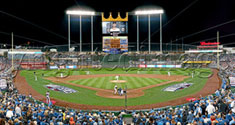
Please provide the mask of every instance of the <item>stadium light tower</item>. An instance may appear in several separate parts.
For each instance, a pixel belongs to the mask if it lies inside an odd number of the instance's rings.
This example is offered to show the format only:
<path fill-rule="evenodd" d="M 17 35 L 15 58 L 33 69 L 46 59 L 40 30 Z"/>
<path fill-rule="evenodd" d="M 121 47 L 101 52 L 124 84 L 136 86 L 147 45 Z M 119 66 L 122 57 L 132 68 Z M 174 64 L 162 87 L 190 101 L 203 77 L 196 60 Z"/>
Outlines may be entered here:
<path fill-rule="evenodd" d="M 75 10 L 67 10 L 66 13 L 68 16 L 68 48 L 70 51 L 70 15 L 79 15 L 80 17 L 80 52 L 82 52 L 82 16 L 91 16 L 91 45 L 92 43 L 91 47 L 92 53 L 93 51 L 93 17 L 95 14 L 95 12 L 91 11 Z"/>
<path fill-rule="evenodd" d="M 162 54 L 162 15 L 164 12 L 164 11 L 160 9 L 161 10 L 139 10 L 135 11 L 135 15 L 137 15 L 137 51 L 139 51 L 139 21 L 138 23 L 139 19 L 139 15 L 148 15 L 148 41 L 149 46 L 148 48 L 150 54 L 151 51 L 151 37 L 150 33 L 151 35 L 150 30 L 151 32 L 150 25 L 150 15 L 153 15 L 160 14 L 160 51 Z"/>

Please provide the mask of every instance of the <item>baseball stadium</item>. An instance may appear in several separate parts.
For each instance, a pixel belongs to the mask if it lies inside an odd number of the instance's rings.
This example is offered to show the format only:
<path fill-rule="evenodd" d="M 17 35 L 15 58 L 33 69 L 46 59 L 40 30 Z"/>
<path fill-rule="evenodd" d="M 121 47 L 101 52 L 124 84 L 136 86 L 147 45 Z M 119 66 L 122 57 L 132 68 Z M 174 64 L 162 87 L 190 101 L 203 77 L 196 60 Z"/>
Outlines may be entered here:
<path fill-rule="evenodd" d="M 161 1 L 146 0 L 148 4 L 137 1 L 136 4 L 119 8 L 122 2 L 111 8 L 104 5 L 101 10 L 96 2 L 91 2 L 74 0 L 67 3 L 59 2 L 58 12 L 53 11 L 49 14 L 45 14 L 43 18 L 31 17 L 22 10 L 18 11 L 17 7 L 12 10 L 8 10 L 3 6 L 0 12 L 0 17 L 7 26 L 0 26 L 0 65 L 0 125 L 22 125 L 26 124 L 33 125 L 154 125 L 212 125 L 235 124 L 235 51 L 233 39 L 234 35 L 232 27 L 235 23 L 234 19 L 230 21 L 233 8 L 234 2 L 216 0 L 215 3 L 197 0 L 189 2 L 169 2 L 178 6 L 178 8 Z M 46 3 L 39 3 L 34 7 L 32 2 L 23 2 L 18 5 L 30 7 L 35 15 L 39 14 L 37 7 Z M 201 9 L 208 7 L 210 5 L 215 5 L 205 14 L 199 15 L 206 18 L 195 20 L 199 17 L 197 10 L 201 13 Z M 43 11 L 49 11 L 54 3 L 48 2 Z M 227 12 L 219 7 L 227 8 Z M 52 23 L 56 21 L 64 23 Z M 211 16 L 207 18 L 206 17 L 209 13 Z M 2 4 L 8 6 L 7 2 Z M 190 22 L 181 22 L 185 20 Z"/>

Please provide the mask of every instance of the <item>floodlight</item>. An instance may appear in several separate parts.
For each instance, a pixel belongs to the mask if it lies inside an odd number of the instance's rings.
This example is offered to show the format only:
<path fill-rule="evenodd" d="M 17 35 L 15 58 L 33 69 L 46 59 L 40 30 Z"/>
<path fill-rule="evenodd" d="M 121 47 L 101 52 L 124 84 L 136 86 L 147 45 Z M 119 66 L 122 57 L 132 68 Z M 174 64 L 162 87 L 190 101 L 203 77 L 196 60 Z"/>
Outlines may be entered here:
<path fill-rule="evenodd" d="M 67 13 L 65 14 L 74 15 L 95 15 L 95 12 L 91 11 L 87 11 L 77 10 L 69 10 L 65 12 Z"/>
<path fill-rule="evenodd" d="M 139 15 L 148 15 L 148 39 L 149 43 L 148 46 L 149 44 L 148 50 L 149 48 L 149 54 L 151 51 L 151 36 L 150 21 L 151 15 L 158 14 L 160 14 L 160 51 L 162 54 L 162 14 L 165 12 L 161 9 L 150 9 L 146 10 L 139 10 L 135 11 L 135 15 L 137 15 L 137 51 L 139 51 L 139 25 L 138 21 L 139 19 Z"/>
<path fill-rule="evenodd" d="M 92 45 L 93 43 L 93 17 L 95 14 L 95 12 L 93 11 L 77 10 L 73 10 L 75 9 L 71 10 L 67 10 L 66 13 L 68 16 L 68 50 L 70 51 L 72 50 L 73 52 L 73 48 L 70 48 L 70 15 L 79 15 L 80 17 L 80 52 L 82 52 L 82 16 L 91 16 L 91 27 L 92 33 L 91 31 Z M 92 47 L 93 49 L 93 44 Z"/>
<path fill-rule="evenodd" d="M 162 14 L 165 12 L 162 10 L 137 10 L 139 11 L 135 11 L 135 15 L 145 15 L 158 14 Z"/>

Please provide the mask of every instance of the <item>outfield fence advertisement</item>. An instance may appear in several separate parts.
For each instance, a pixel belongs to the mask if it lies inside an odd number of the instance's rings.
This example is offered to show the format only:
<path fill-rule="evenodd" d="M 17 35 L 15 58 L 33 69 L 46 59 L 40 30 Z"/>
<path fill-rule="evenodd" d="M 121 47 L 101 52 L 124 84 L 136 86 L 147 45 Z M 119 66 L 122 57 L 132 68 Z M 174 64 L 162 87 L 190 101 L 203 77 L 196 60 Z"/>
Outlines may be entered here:
<path fill-rule="evenodd" d="M 73 65 L 63 66 L 59 66 L 59 67 L 55 65 L 53 66 L 49 66 L 50 69 L 74 69 L 78 68 L 77 65 Z"/>
<path fill-rule="evenodd" d="M 58 69 L 58 66 L 51 66 L 48 68 L 53 69 Z"/>
<path fill-rule="evenodd" d="M 24 69 L 47 69 L 47 63 L 45 62 L 23 62 L 21 63 L 20 64 L 21 68 Z"/>
<path fill-rule="evenodd" d="M 70 65 L 65 67 L 67 68 L 65 69 L 76 69 L 78 67 L 75 65 Z"/>
<path fill-rule="evenodd" d="M 181 68 L 181 65 L 140 65 L 137 67 L 142 68 Z"/>

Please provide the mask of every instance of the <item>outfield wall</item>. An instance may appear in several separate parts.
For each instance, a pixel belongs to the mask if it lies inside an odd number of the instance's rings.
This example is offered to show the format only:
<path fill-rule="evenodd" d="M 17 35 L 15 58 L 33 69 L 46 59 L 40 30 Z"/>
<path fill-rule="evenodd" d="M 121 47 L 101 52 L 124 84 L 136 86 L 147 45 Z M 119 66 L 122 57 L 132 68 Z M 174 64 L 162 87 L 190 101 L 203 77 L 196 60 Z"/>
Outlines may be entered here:
<path fill-rule="evenodd" d="M 53 69 L 60 68 L 65 69 L 88 68 L 100 68 L 98 67 L 113 68 L 117 67 L 124 68 L 132 67 L 143 68 L 182 68 L 186 67 L 197 68 L 203 67 L 208 68 L 217 68 L 217 54 L 209 54 L 205 53 L 201 54 L 158 54 L 159 53 L 152 54 L 148 54 L 144 53 L 140 54 L 135 53 L 123 54 L 116 54 L 94 53 L 93 54 L 89 53 L 65 52 L 50 52 L 48 53 L 26 54 L 14 54 L 14 64 L 19 66 L 18 69 Z M 235 55 L 233 54 L 221 54 L 220 59 L 222 63 L 221 65 L 229 65 L 223 62 L 233 62 Z M 11 56 L 8 56 L 8 62 L 11 62 Z"/>

